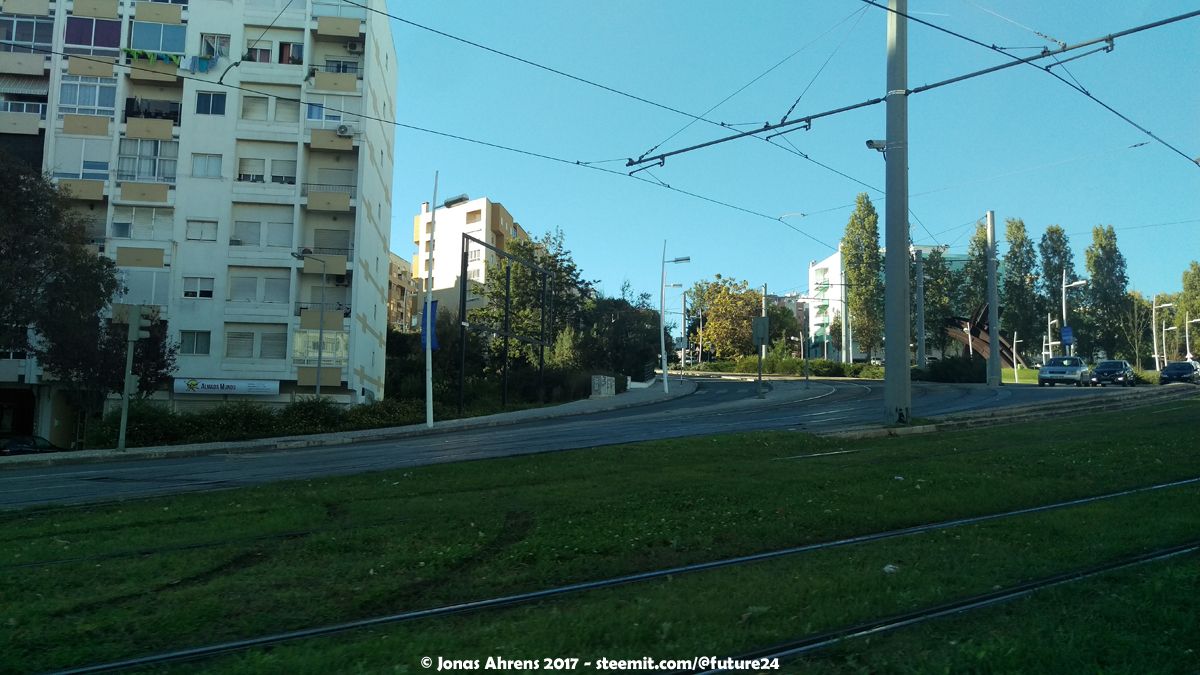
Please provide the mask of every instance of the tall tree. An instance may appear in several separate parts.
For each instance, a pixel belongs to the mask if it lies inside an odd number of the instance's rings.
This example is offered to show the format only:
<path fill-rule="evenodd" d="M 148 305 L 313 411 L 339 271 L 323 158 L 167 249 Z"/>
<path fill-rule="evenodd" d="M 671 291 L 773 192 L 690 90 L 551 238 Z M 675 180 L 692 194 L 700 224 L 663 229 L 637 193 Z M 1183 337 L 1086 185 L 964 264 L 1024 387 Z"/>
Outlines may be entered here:
<path fill-rule="evenodd" d="M 772 344 L 789 336 L 794 337 L 800 337 L 802 330 L 801 324 L 791 309 L 784 305 L 768 303 L 767 308 L 769 331 L 769 342 Z"/>
<path fill-rule="evenodd" d="M 1083 294 L 1088 325 L 1082 336 L 1080 347 L 1083 354 L 1089 354 L 1100 348 L 1111 358 L 1116 352 L 1121 332 L 1119 326 L 1127 298 L 1128 276 L 1126 270 L 1126 261 L 1119 249 L 1114 228 L 1110 225 L 1094 227 L 1092 244 L 1085 251 L 1086 268 L 1090 278 Z"/>
<path fill-rule="evenodd" d="M 711 351 L 718 358 L 731 358 L 752 353 L 754 349 L 752 341 L 752 319 L 761 314 L 761 292 L 751 289 L 746 281 L 735 281 L 717 274 L 712 281 L 700 281 L 695 283 L 689 293 L 693 307 L 704 308 L 704 334 L 705 352 Z"/>
<path fill-rule="evenodd" d="M 925 257 L 924 264 L 925 281 L 924 286 L 925 321 L 926 333 L 931 345 L 937 348 L 940 354 L 944 354 L 950 340 L 949 336 L 943 328 L 945 320 L 954 315 L 953 304 L 954 279 L 942 248 L 936 248 Z"/>
<path fill-rule="evenodd" d="M 1186 334 L 1188 328 L 1185 324 L 1190 320 L 1200 319 L 1200 262 L 1192 261 L 1189 266 L 1182 274 L 1182 290 L 1177 308 L 1176 317 L 1177 332 Z M 1200 350 L 1200 323 L 1190 325 L 1191 347 L 1192 358 L 1196 357 Z"/>
<path fill-rule="evenodd" d="M 958 277 L 956 311 L 962 316 L 971 317 L 987 300 L 987 238 L 986 225 L 980 221 L 968 244 L 968 259 Z"/>
<path fill-rule="evenodd" d="M 1061 295 L 1061 286 L 1065 269 L 1068 284 L 1078 279 L 1074 267 L 1073 257 L 1068 238 L 1063 228 L 1058 225 L 1049 225 L 1039 244 L 1042 272 L 1039 286 L 1044 304 L 1044 310 L 1061 321 L 1062 310 Z"/>
<path fill-rule="evenodd" d="M 1140 370 L 1142 366 L 1143 357 L 1150 358 L 1152 351 L 1151 339 L 1152 333 L 1151 329 L 1152 311 L 1150 301 L 1137 292 L 1133 291 L 1126 294 L 1125 302 L 1118 327 L 1123 343 L 1117 354 L 1132 362 Z"/>
<path fill-rule="evenodd" d="M 1004 273 L 1001 288 L 1001 324 L 1011 337 L 1014 332 L 1025 337 L 1020 344 L 1028 346 L 1020 352 L 1029 353 L 1035 342 L 1033 338 L 1039 327 L 1040 303 L 1036 288 L 1037 276 L 1037 261 L 1033 242 L 1028 236 L 1025 224 L 1019 218 L 1008 218 L 1006 222 L 1006 240 L 1008 249 L 1003 259 Z"/>
<path fill-rule="evenodd" d="M 866 193 L 860 193 L 856 199 L 856 206 L 846 226 L 840 248 L 845 272 L 853 344 L 869 355 L 882 344 L 883 328 L 883 303 L 882 264 L 879 241 L 878 214 Z"/>

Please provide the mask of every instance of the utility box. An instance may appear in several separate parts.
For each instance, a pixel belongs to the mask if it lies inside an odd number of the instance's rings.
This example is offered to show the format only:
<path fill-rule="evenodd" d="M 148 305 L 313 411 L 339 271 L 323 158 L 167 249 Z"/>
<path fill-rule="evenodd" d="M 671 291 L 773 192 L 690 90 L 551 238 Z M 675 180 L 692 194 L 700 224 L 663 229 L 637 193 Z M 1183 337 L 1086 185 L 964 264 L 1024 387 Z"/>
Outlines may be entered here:
<path fill-rule="evenodd" d="M 616 392 L 615 385 L 615 378 L 610 376 L 598 375 L 592 376 L 591 395 L 592 398 L 614 396 Z"/>

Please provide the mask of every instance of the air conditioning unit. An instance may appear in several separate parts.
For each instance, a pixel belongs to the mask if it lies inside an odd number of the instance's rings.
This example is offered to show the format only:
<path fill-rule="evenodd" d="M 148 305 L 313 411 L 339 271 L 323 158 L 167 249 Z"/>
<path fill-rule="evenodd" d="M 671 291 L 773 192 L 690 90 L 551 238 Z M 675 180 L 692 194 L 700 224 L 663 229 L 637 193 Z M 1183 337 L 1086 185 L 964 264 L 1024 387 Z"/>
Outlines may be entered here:
<path fill-rule="evenodd" d="M 336 286 L 344 286 L 348 285 L 347 276 L 345 275 L 334 275 L 333 279 Z"/>
<path fill-rule="evenodd" d="M 348 41 L 345 45 L 346 52 L 358 54 L 363 52 L 363 43 L 358 41 Z"/>
<path fill-rule="evenodd" d="M 240 239 L 236 238 L 229 238 L 229 245 L 234 246 L 242 246 L 244 242 Z"/>
<path fill-rule="evenodd" d="M 340 124 L 336 129 L 336 135 L 340 137 L 353 137 L 355 132 L 354 128 L 350 125 L 346 124 Z"/>

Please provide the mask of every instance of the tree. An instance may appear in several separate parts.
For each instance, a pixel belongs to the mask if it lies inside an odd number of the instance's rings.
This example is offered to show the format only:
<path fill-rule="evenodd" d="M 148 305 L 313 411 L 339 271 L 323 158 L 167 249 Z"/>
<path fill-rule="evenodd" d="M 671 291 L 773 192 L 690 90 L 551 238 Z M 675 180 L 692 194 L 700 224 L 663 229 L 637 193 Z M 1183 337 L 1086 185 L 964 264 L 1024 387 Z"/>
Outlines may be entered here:
<path fill-rule="evenodd" d="M 977 224 L 976 230 L 968 243 L 968 259 L 957 280 L 957 311 L 962 316 L 971 316 L 987 301 L 987 253 L 988 249 L 986 225 L 982 222 Z"/>
<path fill-rule="evenodd" d="M 773 343 L 788 336 L 801 337 L 802 328 L 800 322 L 791 309 L 783 305 L 767 304 L 767 313 L 769 328 L 769 343 Z"/>
<path fill-rule="evenodd" d="M 736 282 L 717 274 L 713 281 L 700 281 L 695 283 L 689 293 L 694 307 L 704 311 L 704 335 L 705 349 L 714 353 L 717 358 L 732 358 L 752 353 L 753 348 L 751 319 L 761 314 L 762 293 L 750 289 L 747 281 Z"/>
<path fill-rule="evenodd" d="M 1133 291 L 1127 293 L 1118 325 L 1118 329 L 1123 341 L 1123 345 L 1118 354 L 1133 362 L 1138 369 L 1142 369 L 1142 357 L 1151 357 L 1151 333 L 1152 310 L 1150 301 L 1137 292 Z"/>
<path fill-rule="evenodd" d="M 1185 323 L 1189 320 L 1200 319 L 1200 262 L 1192 261 L 1189 266 L 1182 274 L 1182 291 L 1177 305 L 1176 318 L 1177 333 L 1185 333 Z M 1200 350 L 1196 345 L 1200 343 L 1200 324 L 1193 324 L 1191 328 L 1192 340 L 1192 353 L 1193 359 Z"/>
<path fill-rule="evenodd" d="M 924 287 L 925 318 L 926 334 L 932 345 L 938 348 L 940 354 L 944 354 L 950 340 L 949 336 L 943 329 L 945 320 L 953 315 L 954 278 L 944 255 L 944 249 L 939 248 L 931 251 L 924 261 L 925 282 Z"/>
<path fill-rule="evenodd" d="M 833 318 L 828 327 L 828 339 L 832 347 L 835 352 L 840 352 L 842 348 L 842 319 L 840 313 L 835 313 Z"/>
<path fill-rule="evenodd" d="M 1001 324 L 1010 335 L 1015 332 L 1026 337 L 1021 344 L 1031 346 L 1035 344 L 1033 337 L 1039 330 L 1041 310 L 1036 286 L 1037 278 L 1037 260 L 1032 240 L 1028 237 L 1025 225 L 1021 219 L 1009 218 L 1006 222 L 1006 239 L 1008 249 L 1004 257 L 1004 273 L 1001 288 Z M 1027 348 L 1020 351 L 1027 353 L 1031 350 Z"/>
<path fill-rule="evenodd" d="M 1126 305 L 1128 280 L 1125 258 L 1118 248 L 1116 235 L 1113 226 L 1096 226 L 1093 230 L 1093 242 L 1085 252 L 1086 267 L 1090 278 L 1084 294 L 1086 315 L 1090 324 L 1082 336 L 1081 351 L 1086 354 L 1100 347 L 1109 356 L 1115 354 L 1121 333 L 1119 325 Z"/>
<path fill-rule="evenodd" d="M 1042 271 L 1040 286 L 1043 303 L 1043 310 L 1054 315 L 1050 318 L 1061 318 L 1062 313 L 1061 294 L 1061 286 L 1065 269 L 1067 282 L 1070 283 L 1077 280 L 1074 267 L 1073 256 L 1066 233 L 1059 225 L 1049 225 L 1039 244 Z"/>
<path fill-rule="evenodd" d="M 845 270 L 845 281 L 848 285 L 847 294 L 853 333 L 853 343 L 869 355 L 882 344 L 883 328 L 883 305 L 882 264 L 879 241 L 878 214 L 866 193 L 860 193 L 856 199 L 856 206 L 847 224 L 841 244 L 842 263 Z"/>

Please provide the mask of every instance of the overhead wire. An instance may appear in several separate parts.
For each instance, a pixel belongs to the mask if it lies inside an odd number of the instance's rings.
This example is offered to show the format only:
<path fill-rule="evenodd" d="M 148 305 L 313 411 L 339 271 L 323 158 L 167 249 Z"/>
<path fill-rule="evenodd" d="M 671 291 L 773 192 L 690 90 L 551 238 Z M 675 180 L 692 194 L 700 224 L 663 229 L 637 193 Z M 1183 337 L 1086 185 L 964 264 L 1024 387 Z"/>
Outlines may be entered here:
<path fill-rule="evenodd" d="M 855 23 L 822 64 L 783 116 L 781 122 L 786 121 L 805 94 L 806 94 L 832 60 L 849 39 L 865 14 L 859 15 Z"/>

